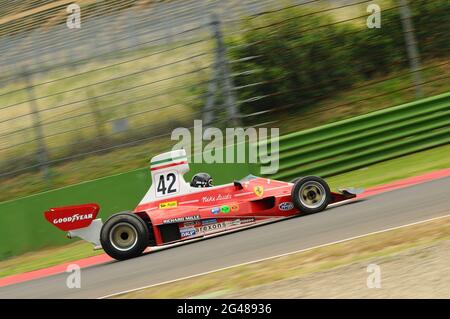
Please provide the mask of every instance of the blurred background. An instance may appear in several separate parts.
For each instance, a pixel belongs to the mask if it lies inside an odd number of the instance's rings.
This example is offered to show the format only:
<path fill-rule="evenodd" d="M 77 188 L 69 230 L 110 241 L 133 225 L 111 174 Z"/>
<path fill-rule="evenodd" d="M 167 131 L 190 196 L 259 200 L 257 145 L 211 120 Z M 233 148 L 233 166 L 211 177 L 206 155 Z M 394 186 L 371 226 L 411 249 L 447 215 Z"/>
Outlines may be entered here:
<path fill-rule="evenodd" d="M 150 183 L 149 158 L 172 148 L 171 131 L 178 127 L 192 128 L 195 120 L 203 120 L 203 127 L 280 128 L 279 171 L 267 177 L 287 181 L 299 176 L 316 175 L 324 177 L 332 190 L 352 186 L 368 190 L 364 195 L 421 180 L 434 179 L 429 183 L 374 196 L 368 200 L 338 208 L 324 214 L 259 228 L 205 244 L 196 251 L 168 250 L 170 266 L 155 262 L 151 255 L 139 260 L 148 265 L 124 272 L 121 264 L 100 268 L 87 284 L 96 289 L 79 290 L 83 298 L 108 287 L 117 292 L 121 282 L 138 288 L 146 284 L 138 279 L 158 278 L 167 280 L 189 275 L 189 260 L 194 271 L 222 268 L 237 261 L 245 262 L 394 227 L 409 226 L 294 255 L 229 270 L 159 288 L 141 291 L 130 297 L 190 298 L 194 296 L 271 298 L 338 297 L 450 297 L 449 257 L 450 239 L 448 204 L 450 153 L 450 0 L 221 0 L 0 0 L 0 296 L 71 297 L 71 291 L 62 291 L 54 279 L 3 288 L 10 278 L 24 273 L 91 257 L 101 260 L 103 252 L 82 241 L 68 241 L 65 235 L 42 217 L 49 208 L 95 202 L 101 206 L 100 218 L 134 208 L 147 191 Z M 216 186 L 252 174 L 260 176 L 261 163 L 225 163 L 205 164 L 191 163 L 186 180 L 201 170 L 212 174 Z M 383 289 L 366 289 L 367 266 L 367 261 L 383 266 Z M 80 28 L 68 28 L 74 21 L 73 3 L 80 8 Z"/>
<path fill-rule="evenodd" d="M 96 178 L 145 167 L 150 155 L 171 149 L 170 136 L 173 128 L 192 127 L 194 119 L 203 119 L 205 124 L 216 127 L 279 127 L 282 134 L 299 131 L 449 91 L 450 27 L 450 2 L 446 0 L 384 0 L 374 1 L 340 0 L 259 1 L 179 0 L 154 1 L 150 0 L 80 0 L 76 2 L 81 7 L 81 29 L 70 29 L 66 26 L 68 1 L 29 0 L 23 1 L 0 0 L 0 201 L 11 199 Z M 367 28 L 367 5 L 375 3 L 381 7 L 381 28 Z"/>

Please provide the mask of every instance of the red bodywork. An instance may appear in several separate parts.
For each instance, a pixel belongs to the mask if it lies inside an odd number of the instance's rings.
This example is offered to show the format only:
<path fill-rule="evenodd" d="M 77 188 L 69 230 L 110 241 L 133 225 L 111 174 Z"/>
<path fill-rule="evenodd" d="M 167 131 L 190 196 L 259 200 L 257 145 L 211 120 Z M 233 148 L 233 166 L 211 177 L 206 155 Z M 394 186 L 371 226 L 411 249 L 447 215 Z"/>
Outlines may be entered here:
<path fill-rule="evenodd" d="M 240 182 L 210 189 L 201 187 L 198 192 L 177 196 L 139 205 L 134 211 L 150 222 L 153 232 L 155 245 L 161 245 L 178 241 L 191 239 L 211 234 L 240 228 L 252 225 L 259 222 L 289 217 L 302 213 L 294 207 L 291 198 L 291 189 L 294 184 L 258 177 L 251 177 Z M 341 201 L 356 197 L 352 194 L 332 193 L 332 203 Z"/>
<path fill-rule="evenodd" d="M 141 217 L 148 224 L 151 236 L 149 246 L 159 246 L 197 238 L 250 226 L 260 223 L 294 216 L 303 214 L 294 205 L 291 198 L 291 191 L 294 184 L 252 176 L 250 175 L 244 179 L 231 184 L 209 188 L 199 188 L 185 194 L 139 204 L 133 212 Z M 53 208 L 44 213 L 48 221 L 63 231 L 72 231 L 89 227 L 99 212 L 99 206 L 95 204 L 82 205 Z M 354 198 L 357 196 L 345 191 L 341 193 L 332 193 L 332 198 L 330 204 Z"/>
<path fill-rule="evenodd" d="M 58 228 L 63 231 L 68 231 L 76 229 L 88 227 L 92 222 L 96 218 L 100 208 L 97 204 L 83 204 L 85 205 L 69 206 L 57 208 L 52 208 L 44 213 L 46 219 Z"/>

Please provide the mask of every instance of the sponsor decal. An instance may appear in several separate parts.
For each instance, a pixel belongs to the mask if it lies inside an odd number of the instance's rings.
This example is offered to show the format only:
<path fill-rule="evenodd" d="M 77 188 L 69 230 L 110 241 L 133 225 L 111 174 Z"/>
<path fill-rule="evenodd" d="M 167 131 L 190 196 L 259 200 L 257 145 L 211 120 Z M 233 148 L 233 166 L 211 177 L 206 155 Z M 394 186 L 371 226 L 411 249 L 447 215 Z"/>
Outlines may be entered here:
<path fill-rule="evenodd" d="M 195 228 L 196 232 L 199 233 L 205 233 L 214 232 L 220 230 L 224 230 L 228 228 L 229 227 L 238 226 L 243 224 L 250 223 L 255 221 L 255 218 L 246 218 L 242 219 L 237 219 L 220 222 L 214 222 L 212 221 L 214 220 L 216 221 L 216 219 L 212 219 L 202 221 L 202 223 L 202 225 Z M 208 221 L 210 221 L 207 223 L 203 223 L 203 222 Z"/>
<path fill-rule="evenodd" d="M 222 206 L 221 205 L 220 211 L 225 214 L 229 213 L 230 211 L 230 206 L 226 205 Z"/>
<path fill-rule="evenodd" d="M 180 234 L 182 238 L 183 238 L 195 235 L 196 233 L 196 229 L 193 227 L 183 227 L 185 228 L 180 228 Z"/>
<path fill-rule="evenodd" d="M 99 208 L 98 204 L 83 204 L 85 205 L 65 206 L 66 207 L 52 208 L 44 213 L 45 219 L 50 223 L 54 225 L 59 229 L 63 231 L 69 231 L 82 228 L 88 227 L 98 214 Z"/>
<path fill-rule="evenodd" d="M 247 223 L 254 222 L 254 218 L 248 218 L 244 219 L 236 219 L 232 221 L 227 221 L 227 226 L 234 226 L 243 224 Z"/>
<path fill-rule="evenodd" d="M 224 222 L 220 222 L 222 223 L 216 223 L 208 225 L 201 226 L 196 229 L 200 232 L 201 232 L 205 233 L 221 229 L 226 227 L 226 223 Z"/>
<path fill-rule="evenodd" d="M 258 197 L 262 197 L 263 193 L 264 193 L 264 189 L 263 186 L 258 185 L 254 187 L 254 192 Z"/>
<path fill-rule="evenodd" d="M 232 204 L 231 206 L 231 210 L 232 212 L 236 212 L 239 211 L 239 205 L 237 204 Z"/>
<path fill-rule="evenodd" d="M 228 221 L 226 222 L 227 226 L 234 226 L 239 225 L 241 224 L 241 220 L 240 219 L 236 219 L 232 221 Z"/>
<path fill-rule="evenodd" d="M 186 227 L 193 226 L 197 223 L 193 221 L 191 222 L 187 222 L 183 223 L 183 226 Z"/>
<path fill-rule="evenodd" d="M 201 200 L 203 203 L 207 203 L 212 202 L 224 200 L 230 200 L 231 198 L 231 194 L 216 194 L 218 195 L 203 196 Z"/>
<path fill-rule="evenodd" d="M 93 218 L 93 214 L 85 214 L 81 215 L 79 214 L 75 214 L 69 217 L 57 218 L 53 220 L 53 224 L 67 223 L 68 222 L 73 223 L 77 221 L 89 219 L 91 219 Z"/>
<path fill-rule="evenodd" d="M 283 202 L 279 204 L 279 209 L 282 211 L 286 211 L 291 210 L 295 207 L 294 206 L 292 202 Z"/>
<path fill-rule="evenodd" d="M 218 214 L 220 212 L 220 208 L 219 207 L 215 207 L 211 209 L 211 213 L 214 214 Z"/>
<path fill-rule="evenodd" d="M 177 207 L 177 201 L 170 201 L 172 202 L 168 202 L 160 203 L 159 205 L 159 209 L 164 209 L 173 208 Z"/>
<path fill-rule="evenodd" d="M 239 221 L 243 224 L 246 223 L 255 222 L 255 218 L 247 218 L 246 219 L 242 219 Z"/>
<path fill-rule="evenodd" d="M 205 219 L 207 220 L 202 220 L 202 225 L 206 225 L 214 223 L 217 223 L 217 219 Z"/>
<path fill-rule="evenodd" d="M 163 220 L 164 225 L 165 224 L 174 223 L 179 223 L 187 221 L 191 221 L 198 220 L 200 219 L 200 215 L 196 215 L 194 216 L 189 216 L 174 218 Z"/>

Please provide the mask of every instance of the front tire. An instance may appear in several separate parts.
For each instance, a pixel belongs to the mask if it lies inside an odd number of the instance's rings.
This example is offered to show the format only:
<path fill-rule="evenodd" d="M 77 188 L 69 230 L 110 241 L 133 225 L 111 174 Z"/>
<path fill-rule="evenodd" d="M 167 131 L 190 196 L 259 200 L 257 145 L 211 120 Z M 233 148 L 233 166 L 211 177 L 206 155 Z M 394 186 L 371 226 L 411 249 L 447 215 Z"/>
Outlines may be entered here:
<path fill-rule="evenodd" d="M 101 244 L 105 252 L 114 259 L 120 260 L 124 260 L 140 256 L 149 243 L 149 231 L 144 222 L 138 215 L 131 213 L 120 213 L 112 216 L 106 221 L 101 230 L 100 237 Z"/>
<path fill-rule="evenodd" d="M 294 183 L 301 179 L 303 177 L 297 177 L 295 178 L 290 181 L 290 183 Z"/>
<path fill-rule="evenodd" d="M 292 200 L 296 208 L 300 210 L 303 214 L 311 214 L 316 213 L 322 211 L 327 207 L 331 200 L 331 193 L 330 189 L 328 185 L 322 178 L 315 176 L 306 176 L 296 180 L 291 192 Z"/>

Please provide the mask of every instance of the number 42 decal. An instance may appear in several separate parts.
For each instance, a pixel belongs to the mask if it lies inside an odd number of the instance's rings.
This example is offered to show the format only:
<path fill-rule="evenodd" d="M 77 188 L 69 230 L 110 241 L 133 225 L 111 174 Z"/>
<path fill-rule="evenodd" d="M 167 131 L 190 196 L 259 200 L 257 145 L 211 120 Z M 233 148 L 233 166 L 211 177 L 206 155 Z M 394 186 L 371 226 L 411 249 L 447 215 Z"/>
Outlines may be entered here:
<path fill-rule="evenodd" d="M 173 172 L 166 172 L 168 173 L 163 173 L 156 176 L 155 177 L 155 182 L 157 182 L 156 193 L 157 196 L 162 196 L 174 194 L 179 192 L 179 183 L 177 174 Z"/>

